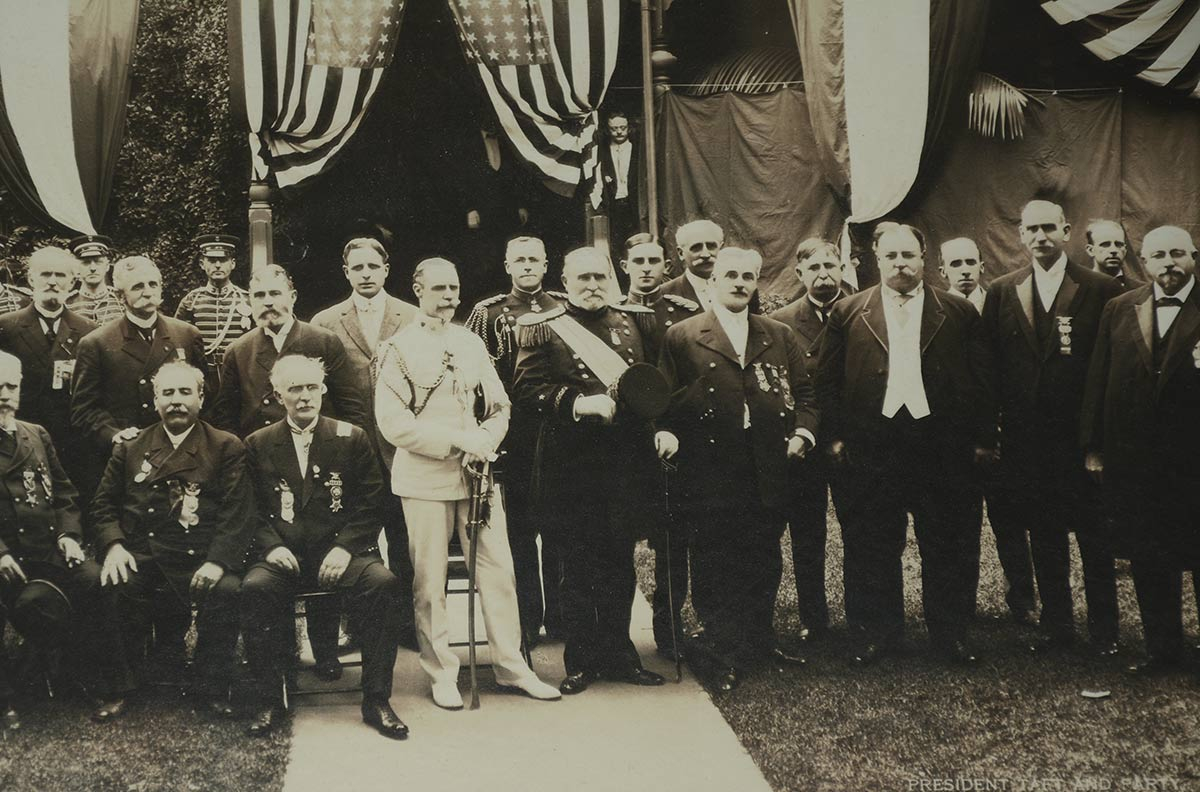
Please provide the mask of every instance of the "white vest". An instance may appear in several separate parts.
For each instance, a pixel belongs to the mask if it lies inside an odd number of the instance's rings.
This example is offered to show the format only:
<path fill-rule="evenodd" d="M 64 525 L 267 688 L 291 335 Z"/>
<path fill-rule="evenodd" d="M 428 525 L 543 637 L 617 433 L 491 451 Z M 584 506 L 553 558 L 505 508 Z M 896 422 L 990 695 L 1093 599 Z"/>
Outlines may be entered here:
<path fill-rule="evenodd" d="M 909 317 L 906 323 L 900 324 L 899 309 L 895 302 L 894 292 L 880 289 L 887 324 L 889 357 L 887 386 L 881 414 L 892 419 L 903 405 L 916 420 L 930 415 L 923 379 L 920 343 L 921 319 L 924 299 L 928 299 L 928 292 L 910 300 L 906 307 Z"/>

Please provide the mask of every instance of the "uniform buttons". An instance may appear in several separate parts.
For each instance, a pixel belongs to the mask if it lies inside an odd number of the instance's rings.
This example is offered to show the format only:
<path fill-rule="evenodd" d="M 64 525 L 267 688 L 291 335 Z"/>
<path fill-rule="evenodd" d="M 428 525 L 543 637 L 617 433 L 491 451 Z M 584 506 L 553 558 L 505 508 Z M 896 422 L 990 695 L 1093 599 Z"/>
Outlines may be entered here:
<path fill-rule="evenodd" d="M 881 368 L 877 370 L 877 374 L 881 375 L 886 374 L 885 369 Z"/>
<path fill-rule="evenodd" d="M 714 362 L 710 362 L 709 367 L 712 368 L 716 368 L 716 363 Z"/>
<path fill-rule="evenodd" d="M 589 377 L 588 373 L 585 372 L 581 375 L 583 379 L 588 379 Z"/>
<path fill-rule="evenodd" d="M 264 398 L 263 400 L 263 404 L 265 405 L 269 405 L 270 403 L 270 399 L 268 398 Z"/>
<path fill-rule="evenodd" d="M 585 369 L 585 364 L 584 364 L 581 362 L 577 364 L 578 369 Z"/>
<path fill-rule="evenodd" d="M 674 308 L 670 306 L 667 307 L 668 312 L 673 312 Z"/>
<path fill-rule="evenodd" d="M 270 519 L 274 519 L 276 514 L 272 513 L 268 515 Z"/>
<path fill-rule="evenodd" d="M 187 553 L 190 557 L 195 555 L 195 550 L 191 548 L 187 549 Z"/>
<path fill-rule="evenodd" d="M 781 418 L 786 417 L 784 412 L 781 412 L 780 415 Z"/>
<path fill-rule="evenodd" d="M 19 534 L 23 534 L 25 531 L 25 529 L 23 528 L 18 528 L 18 532 Z"/>
<path fill-rule="evenodd" d="M 505 313 L 509 313 L 510 312 L 510 308 L 508 306 L 504 306 L 501 310 Z"/>
<path fill-rule="evenodd" d="M 572 359 L 577 360 L 579 360 L 579 355 L 577 354 L 572 354 Z"/>
<path fill-rule="evenodd" d="M 715 392 L 715 388 L 713 387 L 709 387 L 708 390 L 708 392 L 713 393 Z"/>
<path fill-rule="evenodd" d="M 629 357 L 628 359 L 628 363 L 632 365 L 633 364 L 635 364 L 635 361 L 633 357 Z"/>
<path fill-rule="evenodd" d="M 148 513 L 154 513 L 155 511 L 156 510 L 152 507 L 149 507 L 147 510 Z"/>
<path fill-rule="evenodd" d="M 145 385 L 147 381 L 145 378 L 143 378 L 139 380 L 139 384 Z"/>
<path fill-rule="evenodd" d="M 152 532 L 148 532 L 147 536 L 150 538 L 152 538 L 156 535 Z"/>
<path fill-rule="evenodd" d="M 516 318 L 510 315 L 508 318 L 508 323 L 511 324 L 515 324 L 516 320 Z"/>
<path fill-rule="evenodd" d="M 631 333 L 627 326 L 624 330 L 624 332 L 626 335 L 630 335 Z"/>
<path fill-rule="evenodd" d="M 633 352 L 633 351 L 632 347 L 627 347 L 627 349 L 628 353 L 632 354 Z"/>
<path fill-rule="evenodd" d="M 665 323 L 666 326 L 670 326 L 672 325 L 672 321 L 671 320 L 667 320 Z"/>
<path fill-rule="evenodd" d="M 709 442 L 715 444 L 715 439 L 711 438 L 709 438 Z"/>
<path fill-rule="evenodd" d="M 271 422 L 270 421 L 265 419 L 263 423 L 264 423 L 264 426 L 269 426 Z"/>
<path fill-rule="evenodd" d="M 148 403 L 144 403 L 143 402 L 142 407 L 147 409 L 149 408 L 149 404 Z"/>

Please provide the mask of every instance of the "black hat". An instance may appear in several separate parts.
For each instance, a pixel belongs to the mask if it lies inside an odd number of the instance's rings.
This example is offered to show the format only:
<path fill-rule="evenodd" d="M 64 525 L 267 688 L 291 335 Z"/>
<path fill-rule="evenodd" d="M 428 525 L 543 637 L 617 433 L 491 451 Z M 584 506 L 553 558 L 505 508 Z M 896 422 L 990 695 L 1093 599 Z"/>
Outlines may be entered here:
<path fill-rule="evenodd" d="M 224 234 L 205 234 L 196 237 L 193 242 L 197 247 L 201 256 L 207 258 L 231 258 L 241 241 L 236 236 Z"/>
<path fill-rule="evenodd" d="M 111 252 L 112 239 L 102 235 L 82 235 L 70 240 L 68 245 L 72 253 L 78 258 L 82 259 L 109 256 Z"/>
<path fill-rule="evenodd" d="M 670 401 L 670 388 L 660 370 L 656 366 L 646 363 L 635 363 L 626 369 L 610 389 L 610 394 L 617 403 L 619 412 L 641 421 L 650 421 L 661 417 L 666 411 Z"/>

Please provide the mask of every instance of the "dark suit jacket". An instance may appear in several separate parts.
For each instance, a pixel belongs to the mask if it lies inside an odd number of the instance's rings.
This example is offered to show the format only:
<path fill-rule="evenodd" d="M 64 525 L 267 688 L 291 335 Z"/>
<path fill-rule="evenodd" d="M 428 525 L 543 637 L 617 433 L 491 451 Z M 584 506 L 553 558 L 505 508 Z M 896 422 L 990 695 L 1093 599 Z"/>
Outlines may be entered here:
<path fill-rule="evenodd" d="M 336 545 L 355 555 L 377 552 L 377 539 L 382 524 L 379 509 L 385 490 L 377 458 L 364 431 L 346 422 L 320 416 L 309 452 L 308 476 L 302 478 L 289 424 L 281 421 L 251 434 L 246 441 L 258 503 L 255 557 L 260 560 L 273 548 L 284 545 L 298 558 L 306 574 L 314 574 L 326 554 Z M 290 522 L 285 519 L 281 507 L 285 484 L 294 499 L 293 516 Z"/>
<path fill-rule="evenodd" d="M 644 178 L 642 164 L 643 145 L 638 137 L 630 136 L 631 152 L 627 176 L 628 188 L 627 198 L 634 208 L 634 218 L 641 216 L 641 197 L 644 193 L 641 185 Z M 606 140 L 600 147 L 599 165 L 602 182 L 602 200 L 604 206 L 609 206 L 614 201 L 617 187 L 617 174 L 615 160 L 610 142 Z M 622 246 L 625 240 L 613 240 Z"/>
<path fill-rule="evenodd" d="M 668 328 L 658 363 L 673 393 L 670 410 L 659 425 L 674 432 L 680 440 L 679 462 L 682 481 L 687 482 L 689 506 L 719 505 L 755 490 L 763 505 L 781 510 L 789 500 L 789 462 L 786 456 L 787 442 L 796 429 L 805 428 L 815 439 L 818 428 L 818 416 L 813 392 L 798 341 L 785 324 L 751 314 L 745 354 L 746 363 L 743 367 L 715 313 L 709 311 Z M 756 481 L 732 481 L 725 461 L 742 453 L 746 440 L 744 413 L 749 406 Z"/>
<path fill-rule="evenodd" d="M 161 365 L 168 360 L 182 360 L 196 367 L 208 377 L 202 337 L 196 327 L 159 313 L 153 344 L 147 344 L 125 316 L 111 321 L 85 336 L 79 343 L 77 361 L 74 374 L 71 413 L 72 426 L 90 435 L 107 453 L 113 436 L 119 431 L 132 426 L 144 428 L 158 421 L 151 378 Z"/>
<path fill-rule="evenodd" d="M 241 440 L 200 420 L 177 449 L 173 448 L 161 422 L 114 448 L 92 504 L 91 515 L 95 527 L 97 553 L 102 557 L 108 547 L 119 542 L 142 563 L 151 558 L 163 571 L 175 592 L 186 602 L 191 577 L 200 565 L 208 560 L 237 573 L 244 565 L 253 527 L 254 502 L 246 467 L 246 454 Z M 188 485 L 199 486 L 197 522 L 186 529 L 180 522 L 183 495 Z"/>
<path fill-rule="evenodd" d="M 10 458 L 0 454 L 0 556 L 11 553 L 19 564 L 46 563 L 65 568 L 65 563 L 57 545 L 60 536 L 70 536 L 82 544 L 81 522 L 76 490 L 62 468 L 48 432 L 42 426 L 18 420 L 16 424 L 14 453 Z M 26 569 L 27 576 L 33 571 Z"/>
<path fill-rule="evenodd" d="M 770 314 L 769 318 L 783 323 L 794 331 L 803 353 L 806 369 L 810 376 L 815 376 L 820 349 L 819 340 L 825 326 L 817 315 L 815 306 L 805 295 Z M 843 300 L 843 295 L 836 299 Z"/>
<path fill-rule="evenodd" d="M 1081 441 L 1084 450 L 1104 453 L 1104 487 L 1117 510 L 1118 548 L 1123 553 L 1148 543 L 1162 543 L 1158 548 L 1193 565 L 1200 562 L 1200 539 L 1195 525 L 1200 501 L 1200 475 L 1196 471 L 1195 454 L 1200 445 L 1200 294 L 1200 287 L 1195 287 L 1172 324 L 1161 368 L 1154 366 L 1155 320 L 1151 284 L 1113 299 L 1104 307 L 1090 364 L 1081 414 Z"/>
<path fill-rule="evenodd" d="M 1044 477 L 1044 473 L 1079 472 L 1080 464 L 1078 445 L 1078 418 L 1088 366 L 1104 305 L 1121 290 L 1114 279 L 1069 262 L 1054 307 L 1055 331 L 1050 343 L 1040 348 L 1034 324 L 1033 264 L 992 281 L 984 306 L 982 320 L 990 350 L 992 382 L 999 412 L 1001 450 L 1000 475 L 1020 481 Z M 1059 317 L 1070 317 L 1070 354 L 1062 354 L 1058 329 Z"/>
<path fill-rule="evenodd" d="M 926 284 L 920 336 L 923 384 L 933 420 L 926 424 L 941 447 L 929 451 L 962 456 L 965 465 L 974 444 L 990 440 L 993 415 L 986 377 L 987 350 L 977 310 L 964 299 Z M 881 415 L 887 387 L 889 358 L 887 325 L 879 285 L 837 301 L 830 316 L 821 345 L 816 382 L 826 438 L 843 440 L 852 449 L 874 449 L 887 419 Z"/>
<path fill-rule="evenodd" d="M 272 366 L 282 355 L 297 354 L 320 358 L 324 363 L 328 390 L 322 409 L 323 413 L 343 419 L 357 426 L 371 426 L 361 390 L 342 343 L 334 332 L 296 320 L 283 344 L 282 353 L 277 353 L 274 344 L 259 327 L 238 338 L 228 349 L 223 362 L 221 384 L 212 411 L 213 420 L 216 425 L 244 437 L 252 432 L 281 420 L 286 412 L 275 396 L 269 379 Z"/>
<path fill-rule="evenodd" d="M 70 417 L 71 383 L 69 378 L 60 383 L 60 388 L 53 388 L 53 374 L 55 362 L 76 360 L 80 340 L 97 328 L 95 324 L 68 309 L 61 313 L 57 335 L 52 346 L 46 338 L 35 308 L 31 305 L 0 317 L 0 348 L 18 357 L 22 364 L 21 398 L 18 412 L 22 419 L 45 427 L 64 453 L 80 453 L 79 435 L 71 431 Z"/>
<path fill-rule="evenodd" d="M 667 281 L 660 287 L 663 294 L 673 294 L 703 305 L 691 283 L 685 274 L 681 274 Z"/>

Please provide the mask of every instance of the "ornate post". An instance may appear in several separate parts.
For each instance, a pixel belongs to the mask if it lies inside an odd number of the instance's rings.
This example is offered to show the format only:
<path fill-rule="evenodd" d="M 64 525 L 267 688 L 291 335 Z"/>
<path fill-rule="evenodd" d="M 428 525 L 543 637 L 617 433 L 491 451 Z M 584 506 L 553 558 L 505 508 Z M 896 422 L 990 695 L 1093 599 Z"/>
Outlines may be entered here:
<path fill-rule="evenodd" d="M 273 253 L 273 217 L 270 202 L 270 188 L 266 182 L 256 180 L 251 182 L 249 190 L 249 239 L 250 269 L 252 273 L 274 262 Z"/>

